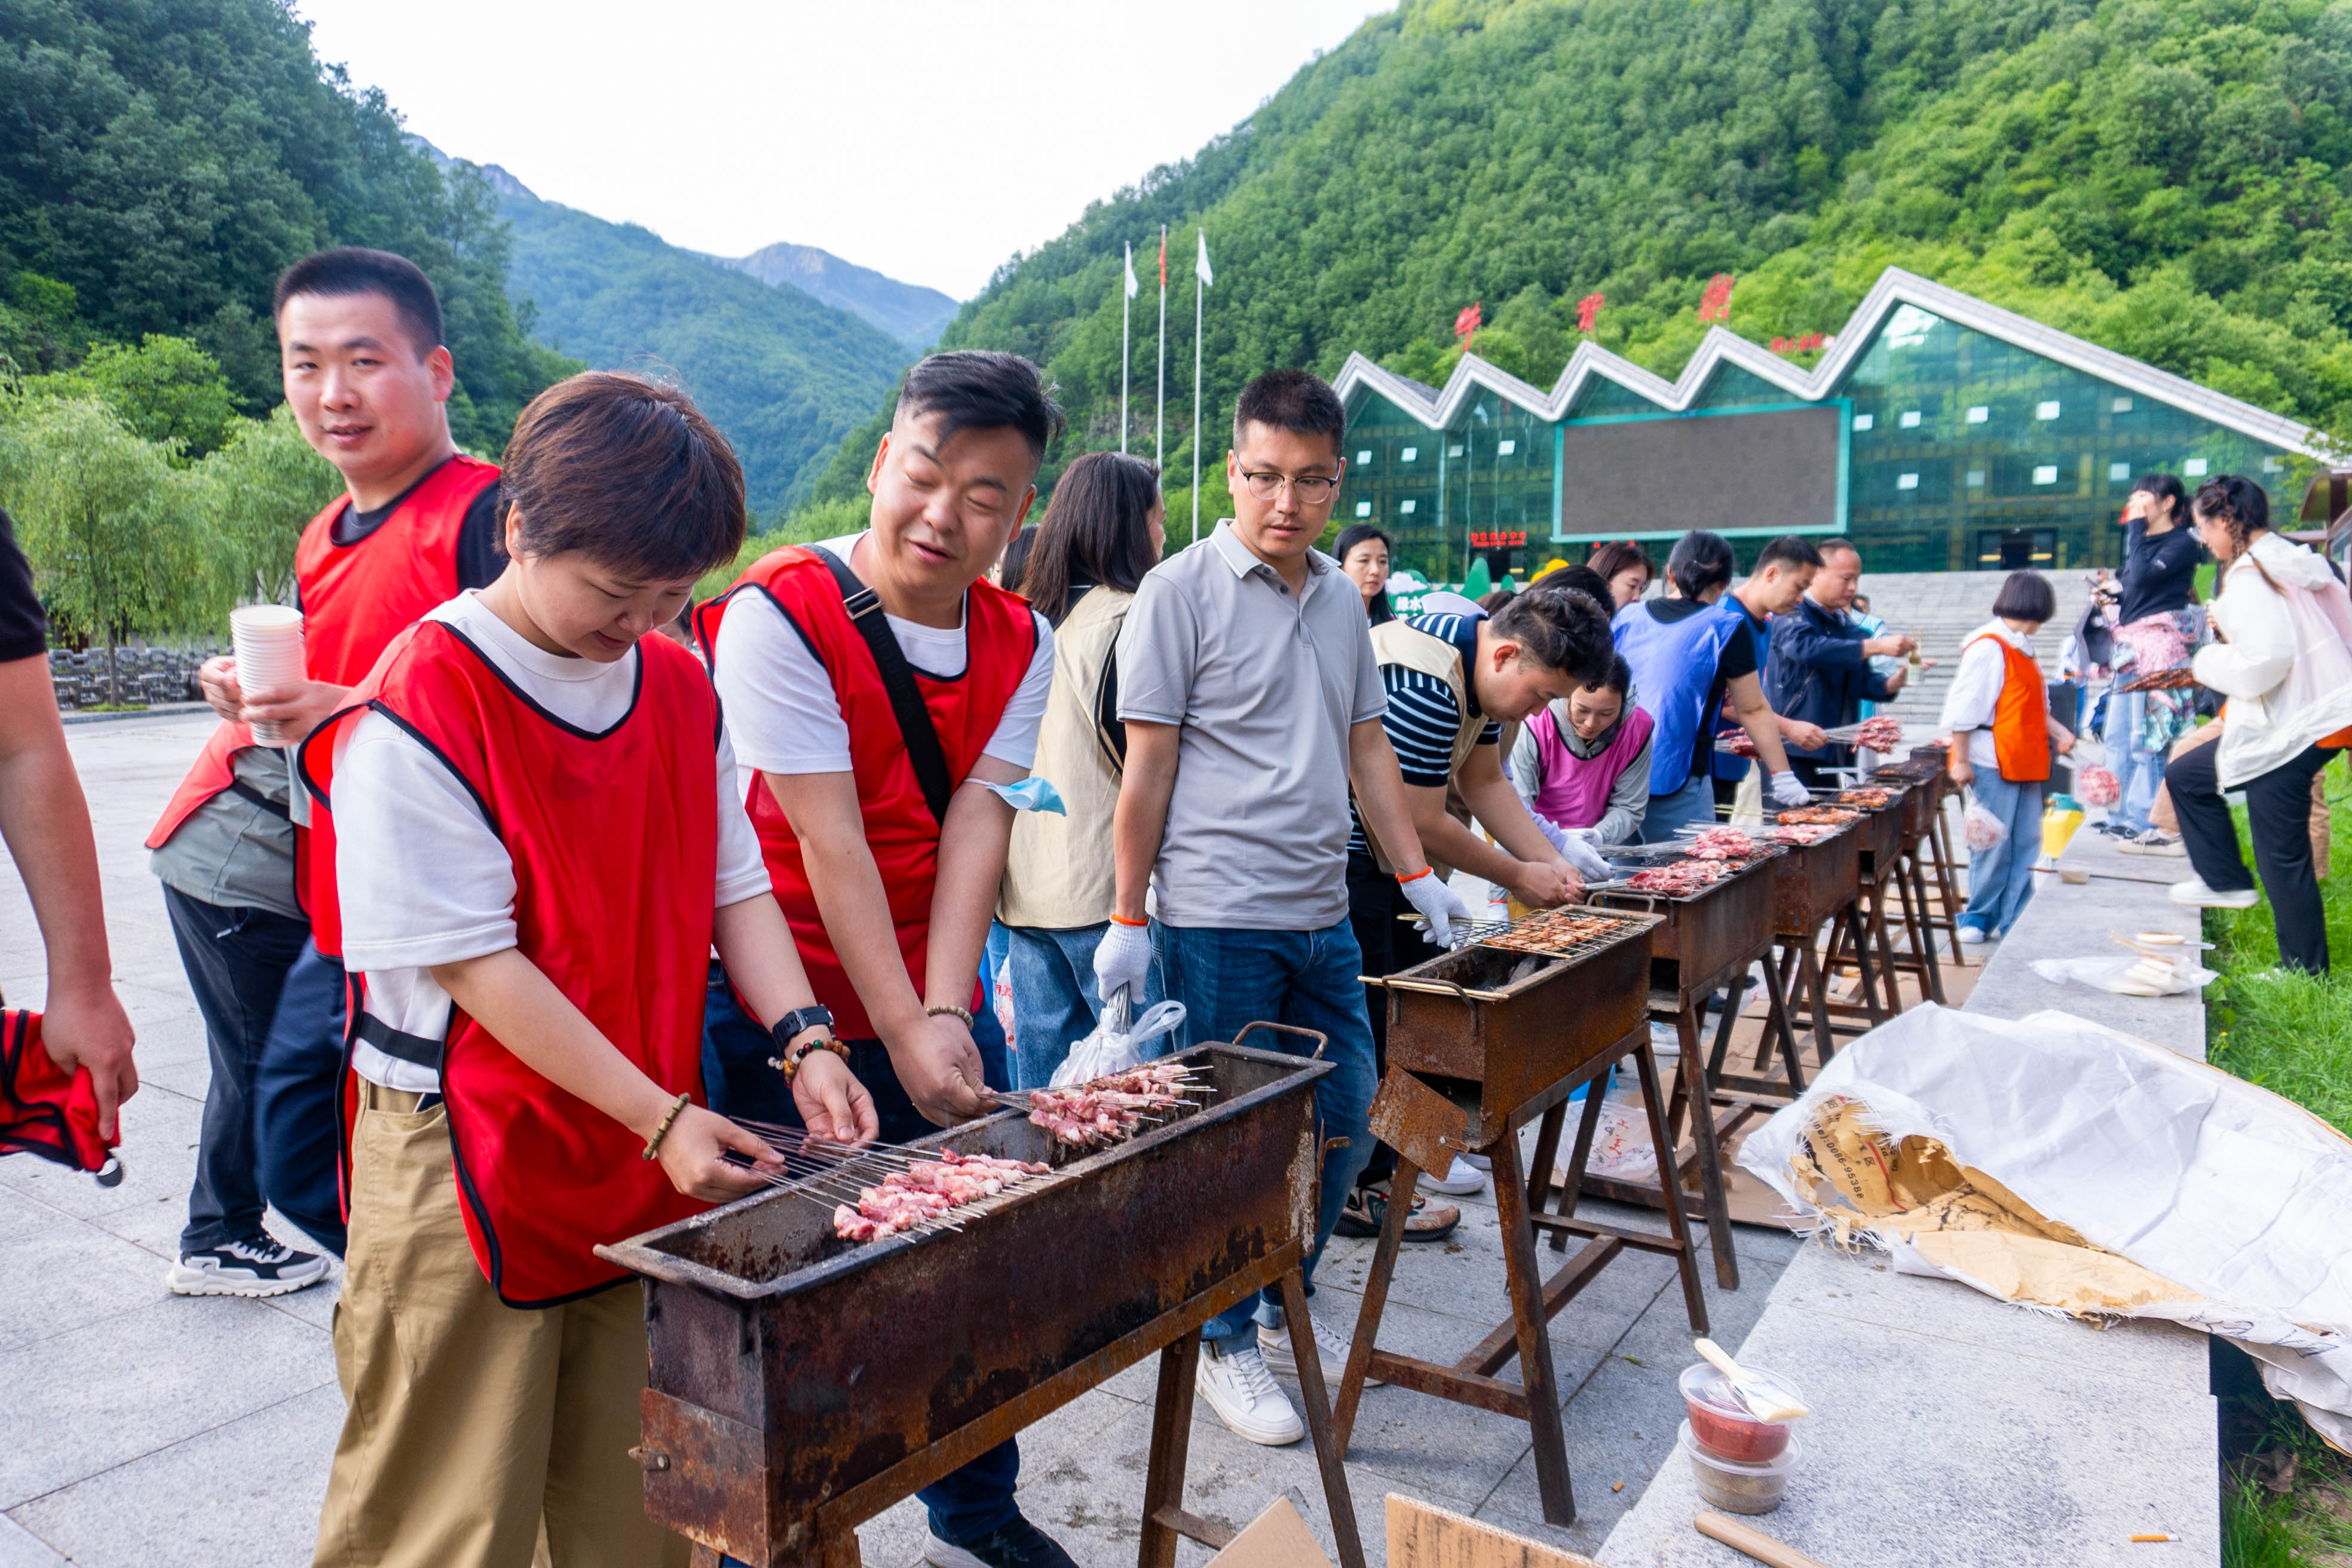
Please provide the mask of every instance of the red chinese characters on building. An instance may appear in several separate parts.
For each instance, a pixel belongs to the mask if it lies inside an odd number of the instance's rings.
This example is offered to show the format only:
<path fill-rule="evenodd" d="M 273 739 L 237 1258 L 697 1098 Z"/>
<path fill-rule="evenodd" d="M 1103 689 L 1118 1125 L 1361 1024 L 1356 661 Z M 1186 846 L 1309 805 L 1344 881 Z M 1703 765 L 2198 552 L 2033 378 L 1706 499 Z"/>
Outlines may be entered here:
<path fill-rule="evenodd" d="M 1605 295 L 1596 292 L 1583 297 L 1578 303 L 1577 327 L 1580 331 L 1588 334 L 1594 332 L 1598 315 L 1605 303 Z"/>
<path fill-rule="evenodd" d="M 1525 530 L 1501 531 L 1470 531 L 1469 542 L 1474 549 L 1493 550 L 1523 548 L 1527 542 L 1528 535 Z"/>
<path fill-rule="evenodd" d="M 1727 321 L 1735 279 L 1731 274 L 1717 274 L 1708 281 L 1697 310 L 1697 318 L 1703 321 Z"/>
<path fill-rule="evenodd" d="M 1482 304 L 1475 300 L 1458 313 L 1454 325 L 1454 331 L 1466 348 L 1475 333 L 1483 323 Z"/>

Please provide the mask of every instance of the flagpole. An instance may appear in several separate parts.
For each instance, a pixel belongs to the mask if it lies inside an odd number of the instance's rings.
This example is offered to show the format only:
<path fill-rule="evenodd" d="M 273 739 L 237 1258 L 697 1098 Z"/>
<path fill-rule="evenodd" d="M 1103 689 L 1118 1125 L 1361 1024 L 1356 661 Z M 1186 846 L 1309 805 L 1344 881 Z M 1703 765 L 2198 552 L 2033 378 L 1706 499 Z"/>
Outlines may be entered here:
<path fill-rule="evenodd" d="M 1132 290 L 1122 282 L 1122 359 L 1120 451 L 1124 455 L 1128 449 L 1129 422 L 1129 325 L 1131 310 Z M 1131 250 L 1129 246 L 1125 263 L 1124 279 L 1132 279 Z"/>
<path fill-rule="evenodd" d="M 1156 368 L 1155 412 L 1156 425 L 1155 446 L 1155 467 L 1164 468 L 1164 410 L 1166 304 L 1166 226 L 1163 225 L 1160 255 L 1160 312 L 1158 358 Z"/>
<path fill-rule="evenodd" d="M 1195 398 L 1193 427 L 1194 442 L 1192 496 L 1192 543 L 1199 542 L 1200 500 L 1202 449 L 1204 435 L 1202 426 L 1202 335 L 1205 283 L 1196 264 Z M 1204 252 L 1204 237 L 1201 242 Z"/>

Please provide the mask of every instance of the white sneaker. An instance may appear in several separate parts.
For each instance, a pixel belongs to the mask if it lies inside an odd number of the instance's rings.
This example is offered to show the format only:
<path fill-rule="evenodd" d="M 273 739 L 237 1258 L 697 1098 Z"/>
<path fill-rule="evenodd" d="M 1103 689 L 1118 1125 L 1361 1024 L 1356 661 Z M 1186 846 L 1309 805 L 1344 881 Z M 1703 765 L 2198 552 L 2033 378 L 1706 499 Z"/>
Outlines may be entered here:
<path fill-rule="evenodd" d="M 2118 846 L 2119 852 L 2129 855 L 2186 858 L 2185 845 L 2179 837 L 2151 827 Z"/>
<path fill-rule="evenodd" d="M 2239 910 L 2252 908 L 2260 901 L 2259 890 L 2252 889 L 2222 891 L 2213 889 L 2199 877 L 2171 885 L 2168 895 L 2172 902 L 2187 906 Z"/>
<path fill-rule="evenodd" d="M 1352 1342 L 1341 1339 L 1333 1328 L 1322 1320 L 1311 1320 L 1311 1329 L 1328 1390 L 1334 1393 L 1343 1374 Z M 1263 1356 L 1272 1358 L 1270 1367 L 1279 1367 L 1285 1375 L 1296 1375 L 1296 1360 L 1287 1326 L 1276 1328 L 1260 1324 L 1257 1330 L 1257 1344 Z M 1367 1374 L 1365 1387 L 1381 1386 L 1381 1381 Z"/>
<path fill-rule="evenodd" d="M 1958 939 L 1961 943 L 1969 945 L 1983 945 L 1989 939 L 1987 933 L 1979 927 L 1965 923 L 1959 925 L 1958 929 Z"/>
<path fill-rule="evenodd" d="M 1476 1194 L 1484 1190 L 1486 1175 L 1483 1171 L 1469 1164 L 1464 1156 L 1456 1155 L 1443 1176 L 1424 1172 L 1418 1185 L 1423 1189 L 1451 1195 Z"/>
<path fill-rule="evenodd" d="M 1287 1398 L 1275 1384 L 1256 1343 L 1238 1336 L 1226 1341 L 1203 1342 L 1196 1379 L 1196 1390 L 1234 1434 L 1255 1444 L 1276 1447 L 1296 1444 L 1305 1436 L 1305 1426 Z"/>
<path fill-rule="evenodd" d="M 1457 1164 L 1465 1163 L 1482 1172 L 1491 1171 L 1492 1161 L 1490 1156 L 1479 1153 L 1465 1153 L 1457 1157 Z"/>
<path fill-rule="evenodd" d="M 184 1255 L 166 1275 L 167 1289 L 181 1295 L 236 1295 L 252 1297 L 273 1297 L 301 1289 L 327 1279 L 331 1268 L 323 1257 L 289 1248 L 266 1234 Z"/>

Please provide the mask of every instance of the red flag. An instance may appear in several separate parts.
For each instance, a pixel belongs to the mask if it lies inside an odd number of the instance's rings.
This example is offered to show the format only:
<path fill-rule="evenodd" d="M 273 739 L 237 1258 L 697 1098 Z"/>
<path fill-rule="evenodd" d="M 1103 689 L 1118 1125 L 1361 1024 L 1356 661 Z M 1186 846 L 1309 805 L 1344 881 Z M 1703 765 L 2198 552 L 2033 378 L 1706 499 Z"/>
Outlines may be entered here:
<path fill-rule="evenodd" d="M 1697 319 L 1706 321 L 1727 321 L 1735 279 L 1731 274 L 1717 274 L 1708 281 L 1697 311 Z"/>
<path fill-rule="evenodd" d="M 1462 340 L 1465 348 L 1483 322 L 1481 301 L 1474 301 L 1458 313 L 1454 325 L 1454 334 Z"/>
<path fill-rule="evenodd" d="M 1594 331 L 1598 314 L 1605 302 L 1605 295 L 1597 292 L 1587 295 L 1578 302 L 1578 331 L 1591 335 Z"/>

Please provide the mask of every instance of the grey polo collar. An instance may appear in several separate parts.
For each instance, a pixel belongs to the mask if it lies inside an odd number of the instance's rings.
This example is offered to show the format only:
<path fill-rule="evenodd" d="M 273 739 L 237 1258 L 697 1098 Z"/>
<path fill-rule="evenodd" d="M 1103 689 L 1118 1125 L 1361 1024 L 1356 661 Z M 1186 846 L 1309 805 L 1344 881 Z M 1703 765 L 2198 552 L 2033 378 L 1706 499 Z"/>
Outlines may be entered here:
<path fill-rule="evenodd" d="M 1276 569 L 1257 556 L 1239 539 L 1232 518 L 1219 520 L 1211 538 L 1211 543 L 1236 577 L 1244 580 L 1255 571 L 1263 570 L 1279 577 Z M 1337 568 L 1321 552 L 1310 549 L 1307 557 L 1309 578 L 1317 577 Z"/>

